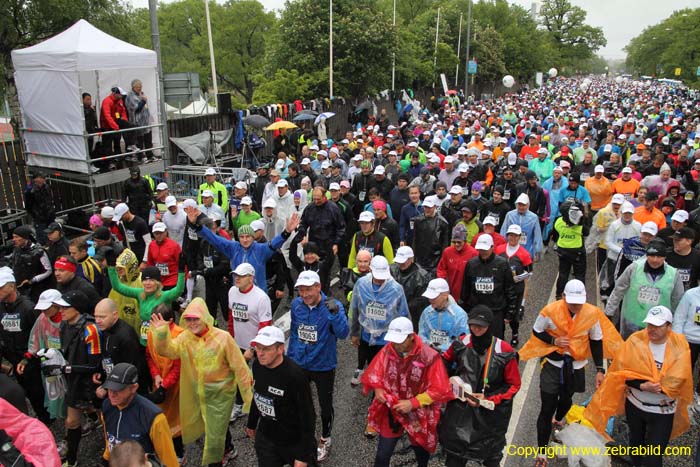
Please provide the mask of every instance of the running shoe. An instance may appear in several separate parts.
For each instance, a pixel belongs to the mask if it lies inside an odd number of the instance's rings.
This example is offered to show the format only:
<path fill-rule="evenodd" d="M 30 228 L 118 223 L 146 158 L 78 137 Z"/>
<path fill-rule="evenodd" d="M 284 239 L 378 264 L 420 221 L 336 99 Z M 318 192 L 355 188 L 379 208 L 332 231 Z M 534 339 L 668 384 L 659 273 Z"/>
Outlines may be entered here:
<path fill-rule="evenodd" d="M 544 457 L 538 456 L 535 463 L 535 467 L 547 467 L 548 463 L 548 461 L 546 457 Z"/>
<path fill-rule="evenodd" d="M 362 370 L 358 369 L 356 369 L 353 374 L 353 378 L 351 380 L 350 384 L 353 386 L 357 386 L 361 383 L 360 379 L 361 373 L 362 375 Z"/>
<path fill-rule="evenodd" d="M 222 460 L 222 466 L 226 466 L 229 462 L 236 458 L 238 455 L 237 449 L 234 447 L 226 451 Z"/>
<path fill-rule="evenodd" d="M 239 418 L 243 417 L 244 415 L 242 409 L 242 405 L 234 405 L 233 409 L 230 416 L 230 422 L 233 422 Z"/>
<path fill-rule="evenodd" d="M 326 460 L 330 454 L 331 446 L 331 438 L 330 437 L 326 438 L 321 438 L 318 445 L 317 452 L 317 461 L 322 462 Z"/>
<path fill-rule="evenodd" d="M 376 430 L 375 430 L 368 424 L 366 427 L 365 432 L 366 433 L 364 433 L 367 438 L 375 438 L 378 434 Z"/>

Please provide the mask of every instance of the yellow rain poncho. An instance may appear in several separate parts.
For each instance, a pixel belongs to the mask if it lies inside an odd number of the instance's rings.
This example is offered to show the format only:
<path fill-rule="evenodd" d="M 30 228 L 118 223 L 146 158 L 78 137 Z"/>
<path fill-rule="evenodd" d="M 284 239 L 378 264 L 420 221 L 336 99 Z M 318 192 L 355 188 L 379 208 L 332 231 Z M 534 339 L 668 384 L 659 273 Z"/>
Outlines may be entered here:
<path fill-rule="evenodd" d="M 139 315 L 140 309 L 138 299 L 127 297 L 112 289 L 108 297 L 116 302 L 118 308 L 119 318 L 128 324 L 140 335 L 141 329 L 141 319 Z M 142 288 L 141 274 L 139 268 L 139 261 L 135 254 L 129 249 L 125 249 L 118 257 L 116 263 L 117 270 L 122 267 L 125 271 L 125 275 L 120 277 L 121 282 L 127 286 L 135 288 Z"/>
<path fill-rule="evenodd" d="M 202 465 L 219 462 L 224 458 L 225 438 L 234 401 L 237 386 L 241 393 L 244 403 L 244 412 L 248 412 L 252 398 L 252 377 L 245 360 L 238 346 L 230 334 L 213 326 L 213 318 L 210 314 L 204 301 L 200 298 L 195 298 L 188 306 L 183 316 L 189 313 L 197 313 L 207 326 L 207 332 L 200 336 L 194 334 L 188 330 L 183 317 L 180 324 L 186 330 L 175 338 L 171 338 L 167 325 L 160 326 L 152 331 L 157 352 L 164 357 L 181 360 L 180 387 L 180 414 L 183 442 L 188 445 L 205 434 Z"/>

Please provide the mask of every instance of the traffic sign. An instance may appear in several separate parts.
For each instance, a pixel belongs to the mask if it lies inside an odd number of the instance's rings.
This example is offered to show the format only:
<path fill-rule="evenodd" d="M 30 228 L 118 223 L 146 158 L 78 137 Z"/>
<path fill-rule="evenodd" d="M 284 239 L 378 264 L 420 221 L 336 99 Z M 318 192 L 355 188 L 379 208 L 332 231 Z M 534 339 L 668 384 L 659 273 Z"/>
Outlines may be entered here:
<path fill-rule="evenodd" d="M 680 76 L 682 71 L 683 70 L 679 67 L 676 67 L 674 71 L 675 76 Z"/>
<path fill-rule="evenodd" d="M 468 63 L 468 74 L 476 74 L 477 72 L 477 62 L 474 60 L 470 60 Z"/>

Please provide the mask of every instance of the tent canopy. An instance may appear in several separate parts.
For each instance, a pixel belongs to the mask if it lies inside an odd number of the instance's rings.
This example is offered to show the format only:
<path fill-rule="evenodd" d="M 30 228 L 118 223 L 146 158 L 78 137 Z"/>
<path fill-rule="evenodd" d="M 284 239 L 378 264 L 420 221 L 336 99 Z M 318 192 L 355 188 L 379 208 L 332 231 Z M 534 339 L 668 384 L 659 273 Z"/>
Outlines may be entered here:
<path fill-rule="evenodd" d="M 68 29 L 45 41 L 27 48 L 12 51 L 12 59 L 15 70 L 89 71 L 127 68 L 156 67 L 156 55 L 154 51 L 138 47 L 111 36 L 98 29 L 86 21 L 81 19 Z"/>

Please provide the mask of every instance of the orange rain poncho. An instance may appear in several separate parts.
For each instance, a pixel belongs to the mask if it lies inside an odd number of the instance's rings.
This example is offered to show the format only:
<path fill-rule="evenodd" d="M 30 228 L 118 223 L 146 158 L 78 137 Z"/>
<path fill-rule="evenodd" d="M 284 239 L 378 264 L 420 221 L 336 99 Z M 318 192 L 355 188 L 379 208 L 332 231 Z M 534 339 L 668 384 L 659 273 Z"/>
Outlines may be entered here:
<path fill-rule="evenodd" d="M 541 310 L 540 314 L 550 319 L 556 325 L 556 330 L 547 330 L 549 334 L 555 337 L 569 337 L 570 344 L 567 350 L 574 360 L 584 360 L 591 357 L 589 341 L 589 330 L 599 321 L 603 334 L 604 358 L 614 358 L 623 342 L 622 338 L 608 318 L 604 314 L 601 309 L 585 302 L 582 308 L 576 315 L 576 319 L 572 318 L 563 298 L 546 306 Z M 533 335 L 519 352 L 520 359 L 525 360 L 545 356 L 555 351 L 562 354 L 566 351 L 560 347 L 548 344 Z"/>
<path fill-rule="evenodd" d="M 240 350 L 233 338 L 228 332 L 214 327 L 213 320 L 204 301 L 200 298 L 195 298 L 188 306 L 183 316 L 189 313 L 197 313 L 207 326 L 208 330 L 200 337 L 187 330 L 175 338 L 171 338 L 168 326 L 164 325 L 152 330 L 156 349 L 159 354 L 167 358 L 181 360 L 179 408 L 183 442 L 188 445 L 205 434 L 202 465 L 219 462 L 223 459 L 226 433 L 228 427 L 237 387 L 244 401 L 244 412 L 248 412 L 252 398 L 252 376 Z M 179 325 L 186 329 L 183 317 Z"/>
<path fill-rule="evenodd" d="M 684 336 L 673 332 L 669 332 L 662 368 L 658 370 L 649 347 L 649 338 L 646 330 L 640 330 L 631 335 L 624 343 L 613 362 L 602 384 L 594 394 L 584 413 L 584 418 L 590 421 L 597 431 L 607 437 L 605 430 L 609 417 L 624 413 L 626 394 L 626 380 L 641 379 L 661 384 L 663 393 L 669 397 L 677 400 L 671 440 L 688 430 L 690 424 L 686 407 L 693 401 L 693 381 L 689 346 Z"/>
<path fill-rule="evenodd" d="M 158 374 L 163 378 L 163 386 L 166 390 L 166 396 L 164 402 L 159 405 L 166 417 L 173 437 L 181 436 L 181 430 L 179 412 L 179 387 L 180 361 L 167 358 L 159 354 L 156 350 L 152 332 L 149 329 L 147 341 L 147 358 L 152 375 L 157 370 Z M 172 322 L 169 327 L 172 340 L 178 337 L 184 330 Z M 173 383 L 172 386 L 168 386 L 169 379 Z M 176 373 L 172 372 L 176 368 Z"/>

